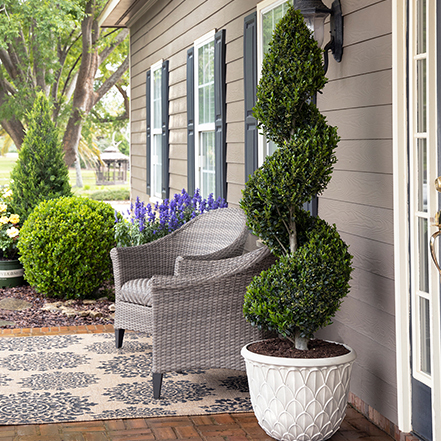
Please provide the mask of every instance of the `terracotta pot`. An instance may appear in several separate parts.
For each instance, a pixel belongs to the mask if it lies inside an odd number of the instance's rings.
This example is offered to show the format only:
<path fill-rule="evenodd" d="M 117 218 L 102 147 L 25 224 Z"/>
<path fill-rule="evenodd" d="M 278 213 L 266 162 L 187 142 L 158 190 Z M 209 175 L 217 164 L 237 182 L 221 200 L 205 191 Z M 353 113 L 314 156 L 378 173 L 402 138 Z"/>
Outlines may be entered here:
<path fill-rule="evenodd" d="M 246 345 L 241 352 L 245 360 L 252 406 L 259 424 L 268 435 L 278 440 L 295 441 L 319 441 L 328 439 L 338 430 L 345 416 L 352 365 L 356 357 L 355 351 L 344 345 L 350 352 L 345 355 L 331 358 L 305 359 L 282 358 L 257 354 L 249 351 Z"/>
<path fill-rule="evenodd" d="M 0 287 L 10 287 L 19 286 L 23 285 L 24 281 L 23 275 L 24 273 L 23 267 L 19 260 L 0 260 Z"/>

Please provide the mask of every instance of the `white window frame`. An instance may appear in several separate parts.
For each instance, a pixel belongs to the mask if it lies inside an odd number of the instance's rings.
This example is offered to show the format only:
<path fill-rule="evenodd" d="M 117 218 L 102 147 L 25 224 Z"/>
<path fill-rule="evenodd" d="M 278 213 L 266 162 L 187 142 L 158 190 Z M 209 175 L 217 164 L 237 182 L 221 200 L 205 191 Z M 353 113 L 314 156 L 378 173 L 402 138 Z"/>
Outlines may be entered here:
<path fill-rule="evenodd" d="M 151 184 L 151 191 L 150 202 L 156 203 L 157 202 L 162 202 L 162 188 L 156 189 L 154 176 L 155 178 L 154 168 L 157 164 L 156 158 L 153 154 L 155 147 L 155 135 L 162 135 L 162 127 L 156 128 L 154 126 L 155 117 L 154 102 L 154 73 L 159 70 L 161 71 L 161 85 L 162 83 L 162 69 L 163 59 L 162 59 L 152 65 L 150 69 L 151 70 L 150 89 L 150 115 L 151 137 L 151 149 L 150 147 L 151 155 L 151 164 L 150 168 Z M 162 109 L 162 85 L 161 88 L 161 94 L 160 98 L 161 104 L 161 111 Z M 162 172 L 161 174 L 161 188 L 162 186 Z M 160 115 L 160 119 L 162 122 L 162 115 Z M 161 164 L 161 170 L 163 165 Z"/>
<path fill-rule="evenodd" d="M 290 0 L 265 0 L 257 4 L 257 61 L 257 77 L 259 82 L 261 78 L 261 72 L 264 55 L 263 52 L 263 35 L 262 31 L 263 27 L 263 15 L 275 8 Z M 258 164 L 259 168 L 262 165 L 265 158 L 268 154 L 268 143 L 264 135 L 259 132 L 258 137 Z"/>
<path fill-rule="evenodd" d="M 199 124 L 199 101 L 198 78 L 198 52 L 199 48 L 210 42 L 214 42 L 215 34 L 216 30 L 212 30 L 194 42 L 194 105 L 195 137 L 195 188 L 200 189 L 201 193 L 206 198 L 209 194 L 203 194 L 205 190 L 201 188 L 202 184 L 200 177 L 200 172 L 202 165 L 202 157 L 200 153 L 200 141 L 201 133 L 206 132 L 215 132 L 215 122 L 202 124 Z"/>

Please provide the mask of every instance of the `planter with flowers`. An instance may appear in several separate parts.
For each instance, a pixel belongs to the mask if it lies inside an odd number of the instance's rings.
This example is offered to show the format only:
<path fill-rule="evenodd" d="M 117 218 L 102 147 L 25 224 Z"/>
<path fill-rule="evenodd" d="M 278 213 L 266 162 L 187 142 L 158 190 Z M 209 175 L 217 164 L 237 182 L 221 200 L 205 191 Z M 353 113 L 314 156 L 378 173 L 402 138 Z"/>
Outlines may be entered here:
<path fill-rule="evenodd" d="M 345 414 L 352 364 L 356 356 L 352 349 L 342 344 L 312 339 L 316 331 L 329 324 L 349 290 L 352 257 L 336 229 L 318 217 L 311 216 L 302 206 L 327 187 L 336 158 L 334 152 L 339 139 L 336 128 L 329 125 L 314 104 L 314 97 L 326 84 L 322 62 L 322 53 L 307 27 L 301 14 L 291 6 L 277 26 L 262 66 L 262 75 L 257 92 L 257 102 L 254 113 L 266 138 L 275 142 L 279 147 L 248 180 L 240 203 L 247 216 L 248 226 L 278 258 L 277 263 L 252 281 L 245 296 L 244 315 L 249 322 L 263 330 L 276 332 L 280 337 L 247 345 L 242 351 L 246 364 L 252 404 L 259 424 L 271 436 L 280 440 L 325 440 L 332 436 L 340 426 Z"/>
<path fill-rule="evenodd" d="M 18 215 L 9 211 L 8 206 L 11 195 L 11 191 L 6 185 L 0 189 L 0 248 L 1 252 L 0 261 L 0 287 L 10 287 L 19 286 L 24 283 L 23 274 L 23 268 L 18 258 L 18 253 L 17 244 L 19 236 L 19 225 L 20 219 Z"/>

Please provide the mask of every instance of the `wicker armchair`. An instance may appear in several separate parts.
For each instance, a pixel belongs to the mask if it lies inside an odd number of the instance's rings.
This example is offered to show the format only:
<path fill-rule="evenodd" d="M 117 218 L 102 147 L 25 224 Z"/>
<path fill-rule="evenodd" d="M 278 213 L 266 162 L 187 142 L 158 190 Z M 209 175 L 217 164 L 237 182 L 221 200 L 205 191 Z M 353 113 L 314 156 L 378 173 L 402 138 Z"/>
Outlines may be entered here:
<path fill-rule="evenodd" d="M 242 255 L 248 232 L 246 225 L 246 218 L 242 210 L 233 208 L 220 208 L 203 214 L 196 217 L 169 235 L 148 244 L 132 247 L 112 249 L 110 254 L 112 259 L 115 285 L 115 318 L 114 323 L 116 344 L 117 348 L 121 347 L 125 329 L 151 333 L 153 329 L 152 324 L 153 311 L 151 299 L 151 285 L 150 278 L 154 275 L 173 276 L 175 269 L 175 262 L 178 256 L 185 256 L 189 260 L 217 260 Z"/>
<path fill-rule="evenodd" d="M 246 289 L 253 277 L 271 266 L 276 261 L 266 246 L 238 257 L 215 261 L 197 261 L 191 258 L 177 257 L 174 276 L 153 276 L 150 280 L 153 322 L 153 362 L 152 366 L 154 399 L 160 397 L 163 372 L 186 370 L 194 368 L 220 368 L 245 370 L 245 365 L 240 353 L 242 347 L 246 344 L 264 337 L 261 332 L 245 321 L 242 310 Z"/>

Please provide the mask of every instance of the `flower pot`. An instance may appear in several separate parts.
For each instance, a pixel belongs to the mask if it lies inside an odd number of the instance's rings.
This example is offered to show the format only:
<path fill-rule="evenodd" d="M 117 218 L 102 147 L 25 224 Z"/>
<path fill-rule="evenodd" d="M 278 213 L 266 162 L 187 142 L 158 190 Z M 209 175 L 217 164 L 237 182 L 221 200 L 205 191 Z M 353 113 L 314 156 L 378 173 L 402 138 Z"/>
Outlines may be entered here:
<path fill-rule="evenodd" d="M 342 356 L 329 358 L 309 359 L 303 359 L 281 358 L 257 354 L 249 351 L 246 345 L 241 352 L 245 360 L 252 406 L 259 424 L 268 435 L 278 440 L 319 441 L 328 439 L 338 430 L 345 416 L 352 365 L 356 357 L 355 351 L 344 345 L 350 352 Z"/>
<path fill-rule="evenodd" d="M 23 276 L 24 272 L 23 267 L 19 260 L 0 260 L 0 288 L 19 286 L 23 284 L 24 280 Z"/>

